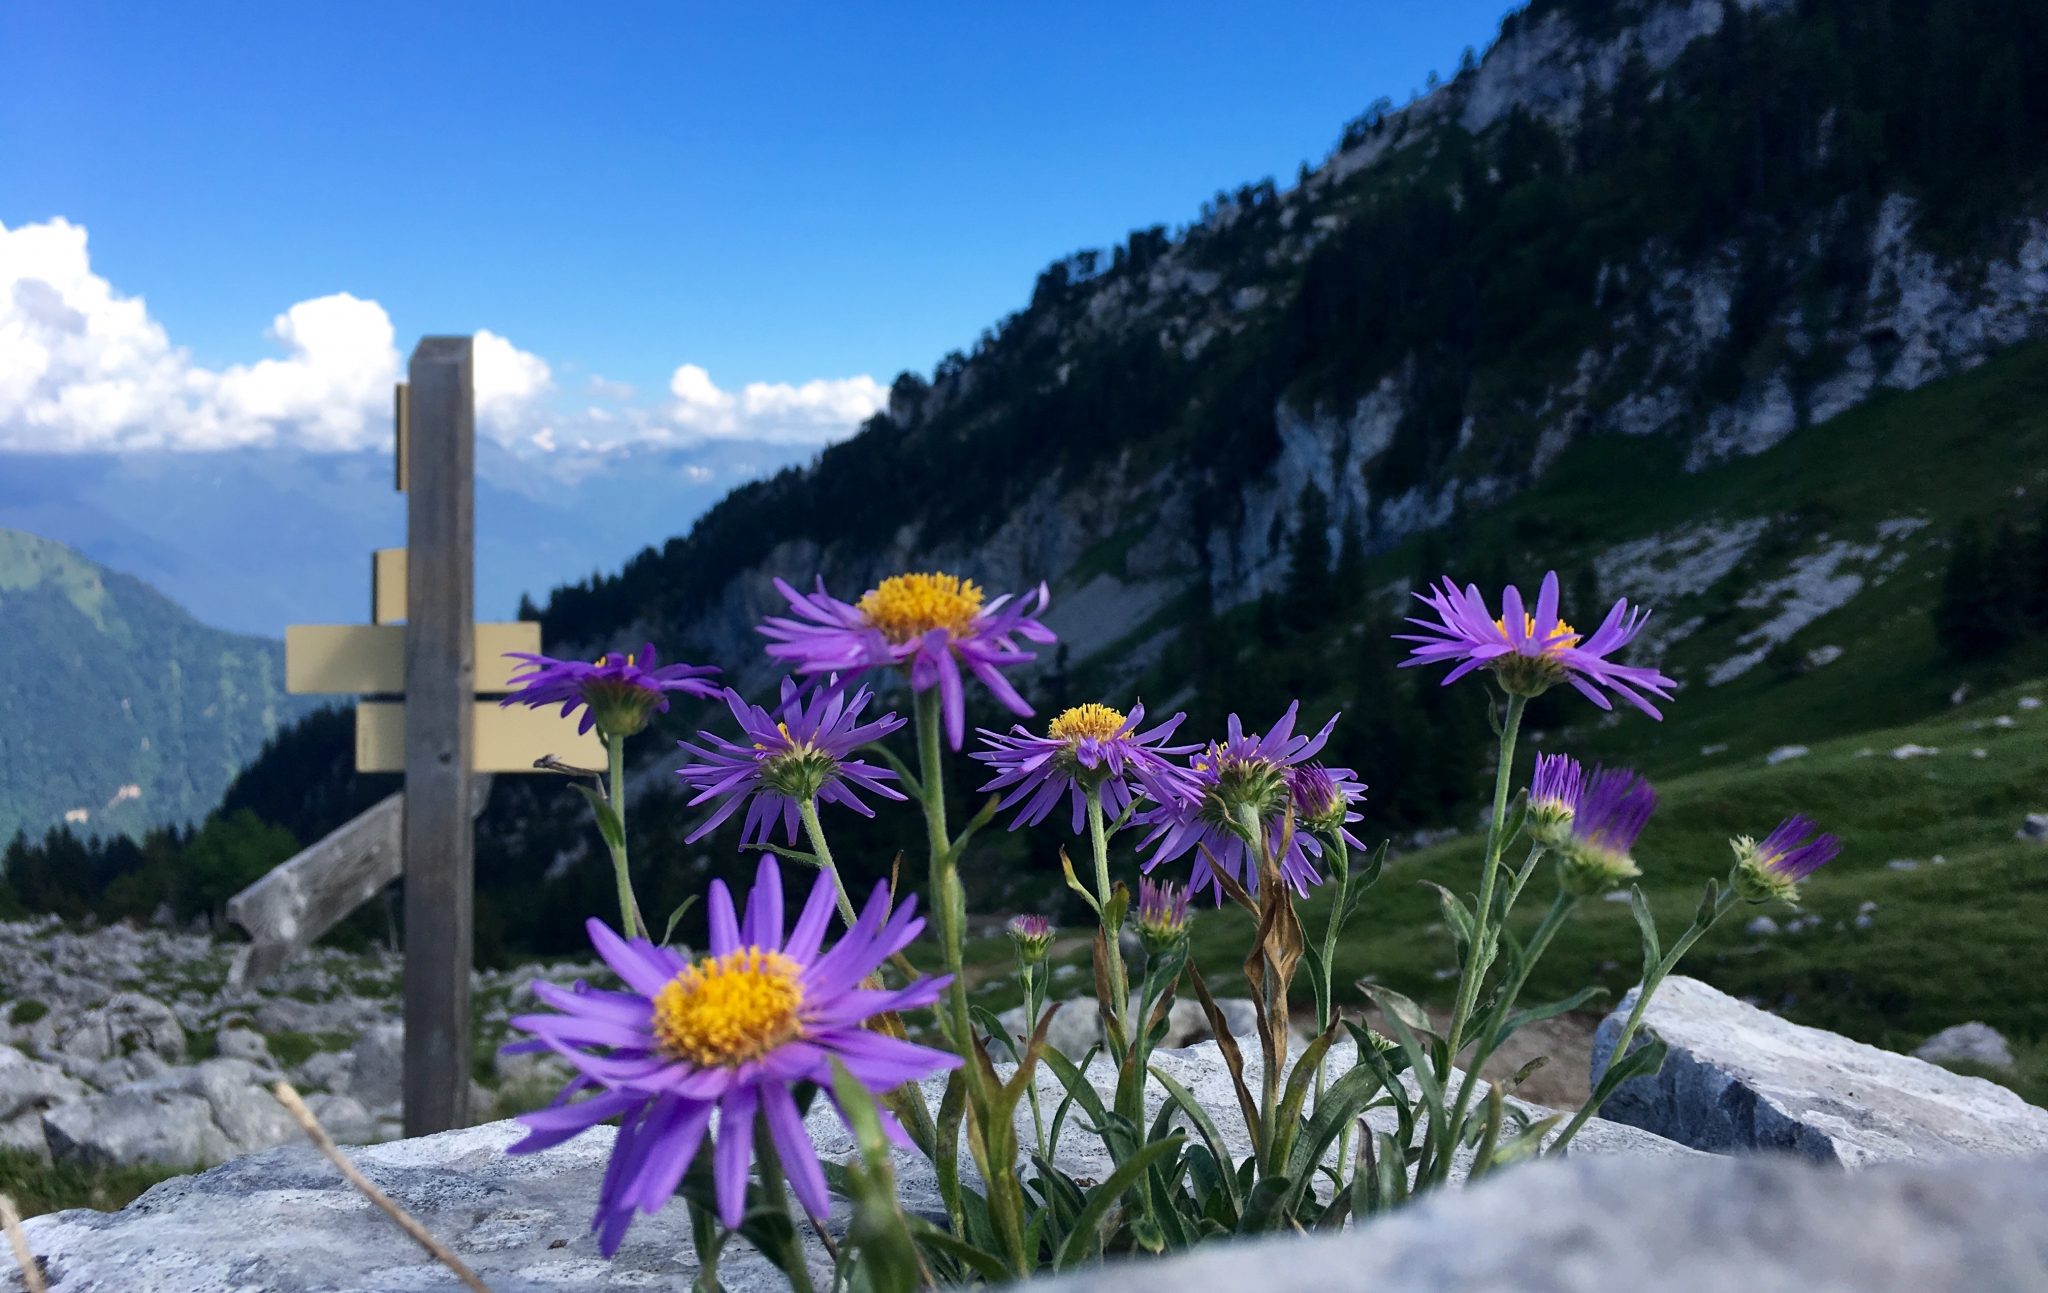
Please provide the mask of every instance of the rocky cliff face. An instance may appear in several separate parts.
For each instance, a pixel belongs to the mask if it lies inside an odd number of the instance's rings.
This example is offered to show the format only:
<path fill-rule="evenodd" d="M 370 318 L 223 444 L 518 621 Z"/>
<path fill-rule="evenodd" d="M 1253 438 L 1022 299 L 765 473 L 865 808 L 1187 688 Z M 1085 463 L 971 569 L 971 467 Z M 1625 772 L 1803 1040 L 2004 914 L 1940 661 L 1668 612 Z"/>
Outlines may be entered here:
<path fill-rule="evenodd" d="M 1805 34 L 1832 18 L 1816 0 L 1638 0 L 1613 6 L 1541 2 L 1510 18 L 1484 59 L 1404 109 L 1376 108 L 1351 125 L 1337 151 L 1288 189 L 1254 185 L 1220 197 L 1178 237 L 1147 230 L 1109 253 L 1078 253 L 1046 271 L 1030 304 L 924 381 L 901 379 L 889 411 L 860 437 L 871 457 L 944 459 L 940 488 L 986 501 L 972 524 L 941 522 L 932 493 L 906 487 L 886 500 L 891 524 L 836 530 L 826 505 L 853 470 L 834 455 L 730 503 L 770 537 L 734 551 L 694 534 L 662 559 L 696 566 L 697 591 L 648 614 L 651 624 L 726 662 L 755 660 L 754 622 L 778 606 L 769 577 L 817 574 L 849 596 L 893 570 L 934 566 L 968 571 L 996 591 L 1054 582 L 1053 622 L 1074 662 L 1169 631 L 1194 604 L 1227 609 L 1278 587 L 1304 515 L 1320 517 L 1333 553 L 1349 535 L 1374 550 L 1478 512 L 1537 484 L 1571 445 L 1609 435 L 1671 441 L 1687 471 L 1760 451 L 1887 390 L 1911 390 L 2048 331 L 2048 216 L 2017 201 L 1954 220 L 1921 173 L 1870 141 L 1900 133 L 1865 92 L 1807 83 L 1831 63 L 1797 61 Z M 1757 118 L 1704 156 L 1673 161 L 1701 122 L 1750 113 Z M 1713 173 L 1665 210 L 1640 195 L 1692 170 Z M 1055 451 L 1061 421 L 1101 411 L 1101 429 Z M 1167 392 L 1131 408 L 1123 390 Z M 1866 33 L 1870 49 L 1911 35 Z M 1598 223 L 1625 197 L 1634 214 Z"/>

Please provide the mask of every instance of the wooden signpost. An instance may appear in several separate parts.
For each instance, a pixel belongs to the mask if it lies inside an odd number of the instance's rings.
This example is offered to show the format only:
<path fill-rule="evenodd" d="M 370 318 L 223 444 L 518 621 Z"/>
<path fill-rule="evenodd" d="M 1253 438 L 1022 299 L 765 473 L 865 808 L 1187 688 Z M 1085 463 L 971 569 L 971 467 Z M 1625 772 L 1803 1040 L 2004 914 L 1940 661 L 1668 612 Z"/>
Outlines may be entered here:
<path fill-rule="evenodd" d="M 466 1125 L 469 1115 L 475 816 L 493 772 L 530 772 L 545 758 L 593 768 L 605 762 L 601 744 L 555 711 L 501 706 L 489 697 L 515 688 L 510 651 L 539 652 L 538 624 L 474 622 L 474 353 L 469 337 L 427 337 L 417 347 L 395 399 L 397 488 L 407 494 L 407 547 L 373 554 L 370 625 L 290 627 L 286 636 L 288 692 L 357 695 L 356 767 L 362 772 L 403 771 L 405 788 L 282 865 L 229 901 L 227 914 L 253 936 L 234 972 L 245 983 L 270 973 L 402 873 L 404 880 L 404 1129 L 409 1137 Z"/>

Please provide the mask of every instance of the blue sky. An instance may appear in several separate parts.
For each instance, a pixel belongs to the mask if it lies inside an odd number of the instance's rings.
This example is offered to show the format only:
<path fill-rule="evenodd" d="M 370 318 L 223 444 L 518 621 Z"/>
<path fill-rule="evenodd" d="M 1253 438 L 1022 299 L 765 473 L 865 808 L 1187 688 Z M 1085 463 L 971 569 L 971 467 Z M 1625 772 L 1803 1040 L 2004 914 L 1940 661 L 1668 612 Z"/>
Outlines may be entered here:
<path fill-rule="evenodd" d="M 657 386 L 680 361 L 704 366 L 721 385 L 922 370 L 1024 300 L 1036 271 L 1065 251 L 1110 243 L 1137 225 L 1186 221 L 1211 192 L 1321 158 L 1345 121 L 1381 93 L 1400 99 L 1496 31 L 1503 0 L 1289 5 L 367 4 L 113 4 L 12 0 L 0 13 L 0 223 L 64 216 L 90 229 L 94 270 L 147 303 L 173 339 L 209 367 L 261 357 L 267 320 L 292 302 L 342 290 L 380 301 L 397 322 L 402 349 L 421 331 L 490 328 L 558 368 Z"/>
<path fill-rule="evenodd" d="M 1506 0 L 1331 4 L 276 4 L 0 2 L 0 478 L 0 525 L 30 529 L 147 576 L 215 621 L 275 633 L 281 619 L 356 619 L 363 546 L 398 543 L 390 495 L 355 501 L 339 482 L 378 477 L 368 459 L 388 452 L 390 388 L 420 334 L 476 332 L 481 471 L 502 507 L 479 506 L 479 584 L 505 605 L 675 535 L 724 490 L 853 432 L 901 370 L 925 371 L 1027 300 L 1035 275 L 1054 259 L 1155 223 L 1182 225 L 1216 192 L 1321 160 L 1347 121 L 1382 94 L 1400 102 L 1495 34 Z M 234 511 L 234 490 L 266 490 L 249 515 L 358 516 L 347 536 L 278 550 L 261 569 L 165 502 L 170 479 Z M 630 474 L 600 518 L 586 502 Z"/>

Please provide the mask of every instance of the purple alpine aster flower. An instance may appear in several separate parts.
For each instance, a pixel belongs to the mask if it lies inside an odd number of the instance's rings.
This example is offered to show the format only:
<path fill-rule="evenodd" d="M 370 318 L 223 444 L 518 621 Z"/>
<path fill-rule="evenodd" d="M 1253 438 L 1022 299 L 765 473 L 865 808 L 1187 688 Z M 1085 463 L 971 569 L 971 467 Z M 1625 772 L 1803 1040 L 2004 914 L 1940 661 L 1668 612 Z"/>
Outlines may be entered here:
<path fill-rule="evenodd" d="M 1642 873 L 1630 853 L 1656 806 L 1658 796 L 1650 783 L 1632 770 L 1595 768 L 1586 778 L 1567 835 L 1561 842 L 1560 878 L 1567 892 L 1587 898 L 1618 889 Z"/>
<path fill-rule="evenodd" d="M 643 730 L 652 714 L 668 710 L 670 691 L 704 698 L 719 695 L 719 687 L 705 680 L 718 668 L 683 664 L 659 666 L 654 646 L 646 643 L 638 654 L 607 653 L 591 664 L 528 653 L 507 653 L 508 657 L 522 661 L 518 689 L 500 701 L 500 707 L 521 704 L 537 708 L 559 703 L 564 718 L 581 706 L 584 711 L 578 729 L 580 735 L 595 726 L 606 739 L 629 737 Z"/>
<path fill-rule="evenodd" d="M 985 603 L 983 591 L 971 581 L 943 573 L 911 573 L 888 577 L 852 605 L 829 596 L 820 578 L 815 592 L 806 596 L 778 578 L 774 586 L 789 602 L 794 616 L 770 616 L 758 629 L 772 640 L 766 653 L 804 676 L 838 673 L 849 681 L 867 669 L 907 665 L 912 689 L 920 694 L 937 686 L 950 747 L 960 749 L 964 738 L 963 666 L 1012 712 L 1027 717 L 1034 712 L 1000 671 L 1037 658 L 1018 644 L 1018 639 L 1045 645 L 1057 639 L 1038 619 L 1050 598 L 1044 584 L 1022 598 L 1005 595 Z"/>
<path fill-rule="evenodd" d="M 1530 790 L 1529 812 L 1534 834 L 1539 841 L 1549 847 L 1558 847 L 1568 834 L 1584 789 L 1585 774 L 1578 761 L 1566 755 L 1538 755 Z"/>
<path fill-rule="evenodd" d="M 1365 785 L 1353 779 L 1349 769 L 1330 768 L 1320 763 L 1305 763 L 1293 767 L 1288 773 L 1288 785 L 1297 823 L 1324 836 L 1342 835 L 1349 848 L 1363 850 L 1365 846 L 1344 827 L 1361 819 L 1362 814 L 1352 810 L 1352 805 L 1364 798 Z"/>
<path fill-rule="evenodd" d="M 801 696 L 795 680 L 785 678 L 781 686 L 780 719 L 728 688 L 723 697 L 745 736 L 745 743 L 736 743 L 700 730 L 703 746 L 680 740 L 678 746 L 697 760 L 676 769 L 684 784 L 700 792 L 688 802 L 694 807 L 723 797 L 720 807 L 685 838 L 692 843 L 716 829 L 744 803 L 749 804 L 741 834 L 741 847 L 765 843 L 777 819 L 782 822 L 787 843 L 797 843 L 802 802 L 838 803 L 870 818 L 874 812 L 854 793 L 857 788 L 900 802 L 905 796 L 883 782 L 896 779 L 893 772 L 850 757 L 855 750 L 901 729 L 905 721 L 892 713 L 864 725 L 858 720 L 873 697 L 864 687 L 850 696 L 833 686 Z"/>
<path fill-rule="evenodd" d="M 1615 693 L 1655 719 L 1663 715 L 1643 694 L 1669 701 L 1675 682 L 1652 668 L 1618 664 L 1607 657 L 1638 636 L 1650 613 L 1619 599 L 1590 638 L 1559 617 L 1559 582 L 1554 570 L 1544 576 L 1533 615 L 1527 612 L 1519 589 L 1511 585 L 1502 591 L 1503 615 L 1494 618 L 1476 584 L 1461 590 L 1447 578 L 1427 594 L 1414 594 L 1436 613 L 1437 619 L 1409 618 L 1425 633 L 1396 635 L 1397 639 L 1418 643 L 1401 667 L 1458 662 L 1444 680 L 1445 686 L 1480 668 L 1492 669 L 1504 691 L 1529 697 L 1540 693 L 1558 682 L 1567 682 L 1603 710 L 1612 708 L 1601 688 Z"/>
<path fill-rule="evenodd" d="M 617 1251 L 636 1210 L 653 1214 L 670 1198 L 706 1140 L 714 1111 L 720 1121 L 712 1152 L 717 1210 L 728 1228 L 742 1221 L 757 1116 L 762 1120 L 791 1187 L 813 1218 L 827 1214 L 826 1179 L 791 1089 L 809 1083 L 831 1100 L 831 1061 L 837 1059 L 868 1089 L 880 1094 L 960 1064 L 959 1057 L 864 1028 L 873 1015 L 932 1004 L 948 980 L 932 977 L 893 991 L 862 988 L 863 979 L 917 936 L 923 924 L 909 899 L 892 913 L 886 886 L 879 886 L 852 929 L 828 952 L 822 944 L 835 905 L 832 880 L 821 874 L 785 939 L 783 890 L 775 860 L 763 857 L 741 921 L 725 883 L 714 881 L 709 895 L 710 953 L 693 962 L 642 939 L 622 940 L 598 919 L 587 923 L 594 947 L 625 985 L 626 991 L 568 990 L 537 980 L 532 991 L 557 1013 L 524 1015 L 510 1021 L 574 1065 L 579 1075 L 548 1109 L 518 1116 L 530 1132 L 508 1152 L 529 1153 L 550 1148 L 615 1117 L 622 1120 L 592 1226 L 606 1257 Z M 902 1129 L 883 1111 L 884 1126 L 902 1143 Z"/>
<path fill-rule="evenodd" d="M 1112 821 L 1119 819 L 1139 793 L 1163 801 L 1188 774 L 1165 757 L 1193 752 L 1198 745 L 1168 746 L 1164 744 L 1186 717 L 1181 713 L 1147 731 L 1138 732 L 1146 714 L 1141 702 L 1127 715 L 1107 706 L 1091 703 L 1067 709 L 1053 719 L 1042 738 L 1017 725 L 1007 734 L 978 729 L 989 749 L 970 756 L 987 764 L 997 775 L 980 789 L 982 793 L 1007 792 L 998 810 L 1019 809 L 1009 829 L 1041 823 L 1064 796 L 1070 800 L 1073 833 L 1084 830 L 1086 792 L 1098 788 L 1104 810 Z"/>
<path fill-rule="evenodd" d="M 1323 846 L 1310 831 L 1290 829 L 1292 802 L 1288 778 L 1290 769 L 1313 758 L 1325 746 L 1338 718 L 1334 715 L 1313 737 L 1293 734 L 1299 702 L 1293 702 L 1269 733 L 1247 735 L 1235 713 L 1228 719 L 1227 738 L 1194 757 L 1187 775 L 1158 806 L 1140 812 L 1136 821 L 1153 829 L 1138 847 L 1156 850 L 1142 867 L 1148 873 L 1163 864 L 1194 852 L 1189 888 L 1210 887 L 1219 906 L 1224 894 L 1212 867 L 1222 866 L 1249 892 L 1256 893 L 1259 883 L 1258 864 L 1245 840 L 1243 821 L 1248 816 L 1263 827 L 1268 850 L 1279 850 L 1284 836 L 1287 848 L 1279 860 L 1282 877 L 1301 896 L 1322 879 L 1312 859 L 1320 858 Z M 1350 769 L 1329 769 L 1331 775 L 1348 781 Z"/>
<path fill-rule="evenodd" d="M 1799 884 L 1840 854 L 1840 841 L 1833 834 L 1816 834 L 1817 824 L 1800 814 L 1782 821 L 1760 844 L 1745 836 L 1731 842 L 1737 860 L 1732 883 L 1740 895 L 1752 903 L 1776 900 L 1797 902 Z"/>

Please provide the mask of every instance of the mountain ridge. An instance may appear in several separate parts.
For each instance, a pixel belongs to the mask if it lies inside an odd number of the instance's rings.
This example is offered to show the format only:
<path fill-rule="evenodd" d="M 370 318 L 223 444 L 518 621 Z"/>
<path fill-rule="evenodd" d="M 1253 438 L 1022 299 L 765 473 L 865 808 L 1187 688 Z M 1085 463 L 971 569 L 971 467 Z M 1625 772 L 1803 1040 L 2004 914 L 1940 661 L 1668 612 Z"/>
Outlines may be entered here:
<path fill-rule="evenodd" d="M 1223 611 L 1273 591 L 1287 569 L 1310 488 L 1323 494 L 1323 547 L 1334 555 L 1350 532 L 1373 552 L 1458 523 L 1539 481 L 1571 443 L 1598 437 L 1678 441 L 1686 470 L 1762 450 L 1885 389 L 1913 389 L 2048 331 L 2048 223 L 2038 199 L 2047 151 L 2031 140 L 1984 137 L 1985 175 L 2014 179 L 2002 195 L 1955 170 L 1942 135 L 1889 105 L 1892 83 L 1984 49 L 1937 40 L 1957 10 L 1939 0 L 1888 5 L 1886 22 L 1832 0 L 1540 5 L 1512 14 L 1483 61 L 1402 111 L 1377 106 L 1351 125 L 1335 154 L 1291 189 L 1246 184 L 1176 238 L 1144 229 L 1109 254 L 1078 252 L 1045 271 L 1029 304 L 924 378 L 899 377 L 887 412 L 808 467 L 732 493 L 683 537 L 640 554 L 617 575 L 558 590 L 544 613 L 551 640 L 594 641 L 613 631 L 683 639 L 707 657 L 752 662 L 752 625 L 776 607 L 768 575 L 810 576 L 853 591 L 896 569 L 942 565 L 1006 589 L 1054 580 L 1053 626 L 1097 652 L 1198 611 Z M 2048 54 L 2048 22 L 2022 5 L 1996 4 L 2003 43 Z M 2048 124 L 2048 98 L 2023 86 L 2013 112 Z"/>
<path fill-rule="evenodd" d="M 83 833 L 137 835 L 148 827 L 196 820 L 212 810 L 233 778 L 282 724 L 311 706 L 284 693 L 282 643 L 207 627 L 143 581 L 106 569 L 62 545 L 18 530 L 0 529 L 0 749 L 0 837 L 67 824 Z"/>

